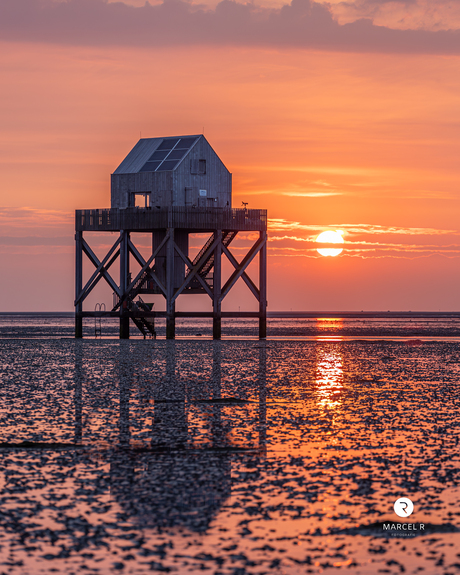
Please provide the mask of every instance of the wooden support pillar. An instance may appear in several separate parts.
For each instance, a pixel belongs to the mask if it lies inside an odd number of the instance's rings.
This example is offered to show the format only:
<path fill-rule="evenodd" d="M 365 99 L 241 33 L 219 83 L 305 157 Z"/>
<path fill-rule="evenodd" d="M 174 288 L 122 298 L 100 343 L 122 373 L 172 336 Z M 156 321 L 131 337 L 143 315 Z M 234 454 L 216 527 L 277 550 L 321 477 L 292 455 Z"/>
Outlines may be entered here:
<path fill-rule="evenodd" d="M 120 246 L 120 291 L 122 299 L 125 295 L 129 284 L 129 252 L 128 245 L 129 233 L 121 229 L 120 234 L 121 241 Z M 129 318 L 127 306 L 129 301 L 125 300 L 120 308 L 120 339 L 129 339 Z"/>
<path fill-rule="evenodd" d="M 213 339 L 221 340 L 221 272 L 222 250 L 222 230 L 216 230 L 214 233 L 214 238 L 219 240 L 214 250 L 214 262 L 213 285 Z"/>
<path fill-rule="evenodd" d="M 82 291 L 82 284 L 83 272 L 82 268 L 83 252 L 83 245 L 82 243 L 83 231 L 76 231 L 75 235 L 76 247 L 76 260 L 75 283 L 75 298 L 77 301 Z M 81 301 L 75 305 L 75 338 L 83 338 L 82 319 L 82 303 Z"/>
<path fill-rule="evenodd" d="M 129 339 L 129 316 L 122 314 L 120 317 L 120 339 Z"/>
<path fill-rule="evenodd" d="M 166 339 L 175 339 L 175 300 L 173 300 L 174 294 L 175 273 L 174 266 L 175 255 L 174 246 L 174 228 L 169 228 L 168 233 L 169 237 L 166 246 L 166 315 Z"/>
<path fill-rule="evenodd" d="M 267 233 L 265 230 L 260 232 L 260 239 L 265 240 L 259 252 L 259 289 L 260 293 L 259 298 L 259 339 L 266 339 L 267 298 Z"/>

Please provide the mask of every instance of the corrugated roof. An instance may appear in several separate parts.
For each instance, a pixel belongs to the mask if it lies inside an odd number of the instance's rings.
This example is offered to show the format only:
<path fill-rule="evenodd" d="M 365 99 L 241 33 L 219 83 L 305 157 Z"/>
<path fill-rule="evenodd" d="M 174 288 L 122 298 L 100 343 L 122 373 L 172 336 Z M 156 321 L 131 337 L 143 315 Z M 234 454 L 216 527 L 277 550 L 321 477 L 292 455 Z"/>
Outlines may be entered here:
<path fill-rule="evenodd" d="M 202 135 L 189 135 L 185 136 L 175 136 L 155 138 L 148 138 L 140 139 L 114 172 L 114 174 L 123 174 L 136 173 L 140 172 L 146 163 L 163 141 L 182 138 L 196 138 L 198 140 Z"/>

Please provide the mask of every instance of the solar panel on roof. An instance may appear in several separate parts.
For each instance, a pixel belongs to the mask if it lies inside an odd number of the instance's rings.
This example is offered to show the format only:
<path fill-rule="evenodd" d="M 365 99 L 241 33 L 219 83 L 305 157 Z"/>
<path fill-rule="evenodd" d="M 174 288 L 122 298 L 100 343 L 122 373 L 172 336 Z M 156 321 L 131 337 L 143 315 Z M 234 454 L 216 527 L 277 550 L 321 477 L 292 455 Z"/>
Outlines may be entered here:
<path fill-rule="evenodd" d="M 168 154 L 168 150 L 164 150 L 162 151 L 155 151 L 149 159 L 148 161 L 161 161 L 165 159 L 165 158 Z"/>
<path fill-rule="evenodd" d="M 164 139 L 157 149 L 158 150 L 171 150 L 179 140 L 179 138 L 172 138 L 170 139 Z"/>
<path fill-rule="evenodd" d="M 174 169 L 178 165 L 178 161 L 182 160 L 186 153 L 197 140 L 197 137 L 186 137 L 184 138 L 165 138 L 139 171 L 142 172 L 151 171 L 169 171 Z"/>
<path fill-rule="evenodd" d="M 193 144 L 196 140 L 196 138 L 181 138 L 176 148 L 185 149 L 189 149 Z"/>
<path fill-rule="evenodd" d="M 187 150 L 183 150 L 173 149 L 168 156 L 168 161 L 171 160 L 178 160 L 182 159 L 185 154 L 186 154 Z"/>
<path fill-rule="evenodd" d="M 168 171 L 172 170 L 177 166 L 178 162 L 177 160 L 171 160 L 173 161 L 167 160 L 163 161 L 160 166 L 157 170 L 158 171 Z"/>
<path fill-rule="evenodd" d="M 144 165 L 140 170 L 140 172 L 146 172 L 144 171 L 152 172 L 156 170 L 160 164 L 161 163 L 160 161 L 156 161 L 152 162 L 149 161 L 144 164 Z"/>

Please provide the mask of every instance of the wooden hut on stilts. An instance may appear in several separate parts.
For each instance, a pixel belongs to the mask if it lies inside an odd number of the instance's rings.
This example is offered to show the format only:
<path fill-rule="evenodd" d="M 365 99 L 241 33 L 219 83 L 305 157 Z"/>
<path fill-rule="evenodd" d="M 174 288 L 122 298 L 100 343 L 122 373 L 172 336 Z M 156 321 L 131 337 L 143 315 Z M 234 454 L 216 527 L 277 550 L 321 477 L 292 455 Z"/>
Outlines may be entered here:
<path fill-rule="evenodd" d="M 221 339 L 221 318 L 259 317 L 259 338 L 266 338 L 267 240 L 267 211 L 260 209 L 232 208 L 232 176 L 203 135 L 140 139 L 111 176 L 111 209 L 76 210 L 76 234 L 75 338 L 83 336 L 83 317 L 94 317 L 95 313 L 109 317 L 120 317 L 120 338 L 129 339 L 130 322 L 134 323 L 145 336 L 154 335 L 153 317 L 166 317 L 166 338 L 175 338 L 175 318 L 180 317 L 213 317 L 213 339 Z M 258 310 L 253 312 L 221 312 L 222 302 L 240 277 L 258 301 Z M 104 312 L 83 311 L 84 301 L 102 278 L 108 283 L 114 294 L 113 308 Z M 212 303 L 212 312 L 176 312 L 176 299 L 187 294 L 208 294 Z M 85 232 L 118 232 L 116 240 L 102 259 L 98 258 L 84 237 Z M 257 238 L 240 262 L 231 251 L 230 246 L 240 232 L 257 232 Z M 189 235 L 207 233 L 210 237 L 192 261 L 189 256 Z M 162 294 L 166 301 L 166 311 L 154 311 L 138 295 Z M 146 259 L 136 246 L 135 234 L 151 234 L 151 253 Z M 247 268 L 257 255 L 259 263 L 258 286 L 248 275 Z M 90 278 L 83 282 L 83 253 L 96 268 Z M 226 282 L 222 281 L 222 256 L 230 260 L 233 270 Z M 118 261 L 120 271 L 118 284 L 111 275 L 111 267 Z M 139 264 L 140 269 L 133 278 L 130 265 L 132 258 Z"/>

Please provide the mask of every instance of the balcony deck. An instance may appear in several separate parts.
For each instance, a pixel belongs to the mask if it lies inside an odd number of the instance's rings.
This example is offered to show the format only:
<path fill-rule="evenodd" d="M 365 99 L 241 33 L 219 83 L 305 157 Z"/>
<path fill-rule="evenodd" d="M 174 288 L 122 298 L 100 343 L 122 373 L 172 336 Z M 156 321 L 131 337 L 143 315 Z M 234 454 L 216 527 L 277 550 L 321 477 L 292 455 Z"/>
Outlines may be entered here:
<path fill-rule="evenodd" d="M 170 208 L 141 208 L 76 210 L 76 231 L 98 231 L 102 232 L 123 230 L 128 231 L 147 232 L 158 229 L 179 228 L 199 232 L 218 230 L 253 231 L 263 231 L 267 229 L 267 209 L 206 208 L 178 206 Z"/>

